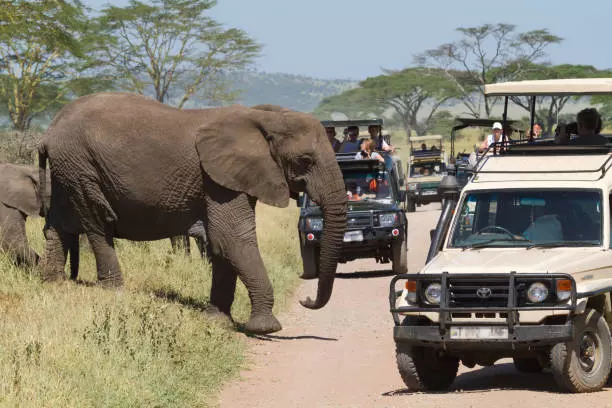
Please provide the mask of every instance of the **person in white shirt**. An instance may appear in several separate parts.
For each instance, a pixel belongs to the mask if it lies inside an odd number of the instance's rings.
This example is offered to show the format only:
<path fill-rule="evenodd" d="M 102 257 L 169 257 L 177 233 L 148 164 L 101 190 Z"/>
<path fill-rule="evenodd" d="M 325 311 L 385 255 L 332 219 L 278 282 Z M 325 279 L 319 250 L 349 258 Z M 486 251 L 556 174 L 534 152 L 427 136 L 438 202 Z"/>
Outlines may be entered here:
<path fill-rule="evenodd" d="M 368 131 L 372 140 L 375 142 L 375 150 L 379 150 L 389 152 L 394 152 L 395 148 L 387 143 L 382 137 L 380 133 L 380 126 L 376 125 L 368 125 Z"/>
<path fill-rule="evenodd" d="M 503 128 L 501 122 L 495 122 L 492 127 L 492 134 L 488 135 L 488 137 L 484 140 L 480 146 L 479 151 L 480 153 L 484 152 L 495 142 L 501 142 L 503 135 Z"/>

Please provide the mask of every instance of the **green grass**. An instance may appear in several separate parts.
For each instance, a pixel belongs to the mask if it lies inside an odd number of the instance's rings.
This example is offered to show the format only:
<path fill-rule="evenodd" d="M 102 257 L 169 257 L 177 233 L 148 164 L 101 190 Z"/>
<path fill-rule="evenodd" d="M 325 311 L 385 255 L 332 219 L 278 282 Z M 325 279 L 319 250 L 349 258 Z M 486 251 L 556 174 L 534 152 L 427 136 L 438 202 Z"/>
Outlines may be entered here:
<path fill-rule="evenodd" d="M 211 278 L 210 267 L 194 253 L 191 258 L 171 254 L 169 240 L 140 243 L 117 240 L 117 250 L 125 280 L 125 288 L 120 291 L 107 290 L 76 283 L 42 284 L 34 270 L 25 270 L 14 266 L 4 256 L 0 256 L 0 406 L 5 407 L 204 407 L 215 406 L 220 385 L 236 376 L 240 369 L 246 367 L 244 336 L 224 321 L 214 320 L 201 312 L 208 303 Z M 284 310 L 299 280 L 301 265 L 295 228 L 298 214 L 296 207 L 281 209 L 257 205 L 258 237 L 263 257 L 275 290 L 275 313 Z M 250 305 L 245 287 L 239 282 L 232 314 L 237 321 L 246 321 L 250 310 Z M 82 246 L 80 279 L 95 281 L 95 260 L 85 240 Z M 32 246 L 41 254 L 43 246 L 42 219 L 28 220 L 28 233 Z"/>

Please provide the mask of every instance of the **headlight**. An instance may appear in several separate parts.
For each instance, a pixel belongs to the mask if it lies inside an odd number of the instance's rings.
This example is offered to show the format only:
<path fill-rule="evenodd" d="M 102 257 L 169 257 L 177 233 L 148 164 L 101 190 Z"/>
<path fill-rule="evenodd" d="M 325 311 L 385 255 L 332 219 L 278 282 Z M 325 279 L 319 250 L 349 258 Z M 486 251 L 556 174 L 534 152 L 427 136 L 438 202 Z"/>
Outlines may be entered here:
<path fill-rule="evenodd" d="M 433 304 L 439 304 L 441 299 L 442 288 L 440 283 L 430 283 L 425 290 L 424 296 L 428 303 Z"/>
<path fill-rule="evenodd" d="M 321 218 L 307 218 L 306 221 L 306 228 L 313 231 L 321 231 L 323 228 L 323 219 Z"/>
<path fill-rule="evenodd" d="M 412 183 L 408 184 L 408 189 L 411 191 L 413 191 L 417 189 L 417 184 L 415 183 Z"/>
<path fill-rule="evenodd" d="M 530 302 L 534 303 L 538 303 L 542 302 L 547 299 L 549 292 L 548 288 L 542 282 L 537 282 L 530 285 L 527 292 L 527 296 Z"/>
<path fill-rule="evenodd" d="M 396 213 L 390 213 L 386 214 L 380 214 L 379 217 L 379 225 L 382 227 L 390 227 L 395 225 L 397 221 L 398 217 Z"/>

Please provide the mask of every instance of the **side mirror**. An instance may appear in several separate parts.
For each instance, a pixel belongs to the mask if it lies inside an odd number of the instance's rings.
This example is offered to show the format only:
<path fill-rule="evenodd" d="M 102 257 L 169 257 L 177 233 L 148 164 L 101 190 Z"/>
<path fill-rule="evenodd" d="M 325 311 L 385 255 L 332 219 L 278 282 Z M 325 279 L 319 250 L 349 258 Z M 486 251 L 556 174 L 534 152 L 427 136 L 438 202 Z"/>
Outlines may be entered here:
<path fill-rule="evenodd" d="M 296 201 L 297 205 L 297 207 L 302 207 L 304 200 L 304 194 L 300 194 L 297 199 Z"/>
<path fill-rule="evenodd" d="M 403 203 L 405 203 L 407 196 L 407 191 L 405 190 L 400 190 L 400 201 Z"/>

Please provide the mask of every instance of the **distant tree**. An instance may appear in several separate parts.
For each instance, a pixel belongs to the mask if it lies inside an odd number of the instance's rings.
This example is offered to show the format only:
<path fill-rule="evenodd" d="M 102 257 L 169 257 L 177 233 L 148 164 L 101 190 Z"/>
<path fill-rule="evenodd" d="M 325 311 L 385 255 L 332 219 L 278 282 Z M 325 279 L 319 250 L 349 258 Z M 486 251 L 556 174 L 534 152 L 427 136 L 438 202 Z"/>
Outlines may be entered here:
<path fill-rule="evenodd" d="M 86 14 L 82 4 L 78 0 L 34 1 L 17 0 L 3 3 L 0 9 L 0 100 L 6 107 L 12 126 L 19 131 L 28 130 L 34 117 L 40 114 L 57 108 L 67 101 L 74 80 L 92 84 L 102 82 L 83 77 L 86 42 L 89 37 Z"/>
<path fill-rule="evenodd" d="M 456 87 L 444 74 L 441 70 L 436 70 L 417 67 L 394 72 L 390 71 L 384 75 L 368 78 L 359 84 L 367 93 L 368 100 L 393 109 L 398 115 L 408 135 L 414 130 L 419 134 L 427 133 L 432 118 L 443 104 L 458 95 Z"/>
<path fill-rule="evenodd" d="M 612 124 L 612 96 L 604 95 L 595 95 L 590 98 L 590 103 L 593 105 L 598 105 L 598 110 L 602 118 L 604 128 L 608 127 L 608 130 Z M 607 69 L 605 70 L 600 70 L 597 76 L 599 77 L 612 78 L 612 69 Z"/>
<path fill-rule="evenodd" d="M 348 90 L 340 94 L 327 97 L 322 100 L 319 105 L 314 109 L 313 114 L 321 120 L 327 119 L 331 119 L 333 113 L 342 113 L 350 119 L 376 118 L 381 117 L 386 107 L 382 101 L 372 98 L 369 90 L 360 87 Z"/>
<path fill-rule="evenodd" d="M 97 54 L 99 62 L 107 65 L 122 83 L 122 88 L 143 94 L 150 89 L 158 101 L 175 105 L 181 109 L 193 95 L 213 102 L 231 100 L 236 96 L 221 78 L 221 74 L 248 66 L 259 53 L 261 47 L 244 32 L 236 28 L 225 29 L 211 17 L 206 14 L 217 2 L 209 0 L 154 0 L 146 2 L 131 0 L 126 7 L 108 6 L 102 10 L 102 16 L 98 19 L 99 31 L 105 35 L 105 40 L 100 43 Z"/>
<path fill-rule="evenodd" d="M 522 62 L 531 63 L 540 62 L 546 55 L 545 50 L 549 45 L 560 43 L 563 39 L 554 35 L 543 29 L 517 33 L 515 25 L 505 24 L 486 24 L 476 27 L 456 28 L 461 35 L 460 40 L 442 45 L 437 48 L 428 50 L 414 58 L 417 64 L 441 69 L 457 88 L 461 95 L 461 99 L 471 115 L 480 118 L 483 106 L 486 117 L 490 116 L 493 108 L 499 99 L 495 98 L 484 98 L 484 84 L 514 79 L 521 75 L 524 69 Z"/>
<path fill-rule="evenodd" d="M 451 112 L 447 110 L 438 110 L 430 119 L 428 133 L 436 135 L 450 136 L 450 133 L 455 123 L 455 119 Z"/>

